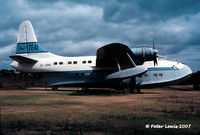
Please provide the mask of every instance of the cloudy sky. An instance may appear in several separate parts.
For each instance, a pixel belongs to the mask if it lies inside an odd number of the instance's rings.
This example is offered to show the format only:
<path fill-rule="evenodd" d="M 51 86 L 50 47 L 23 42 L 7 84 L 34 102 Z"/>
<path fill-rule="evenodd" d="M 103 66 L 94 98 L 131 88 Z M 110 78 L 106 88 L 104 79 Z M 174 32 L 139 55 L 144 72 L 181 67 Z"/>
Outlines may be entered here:
<path fill-rule="evenodd" d="M 45 49 L 59 55 L 68 56 L 95 55 L 98 48 L 108 43 L 116 42 L 120 42 L 125 44 L 132 48 L 142 45 L 152 46 L 152 41 L 154 40 L 160 55 L 164 56 L 168 59 L 182 62 L 190 66 L 194 72 L 200 69 L 200 0 L 126 0 L 54 0 L 1 0 L 0 9 L 0 69 L 12 69 L 8 66 L 12 61 L 8 56 L 15 54 L 15 50 L 17 37 L 18 28 L 21 22 L 25 20 L 30 20 L 32 23 L 39 42 Z"/>

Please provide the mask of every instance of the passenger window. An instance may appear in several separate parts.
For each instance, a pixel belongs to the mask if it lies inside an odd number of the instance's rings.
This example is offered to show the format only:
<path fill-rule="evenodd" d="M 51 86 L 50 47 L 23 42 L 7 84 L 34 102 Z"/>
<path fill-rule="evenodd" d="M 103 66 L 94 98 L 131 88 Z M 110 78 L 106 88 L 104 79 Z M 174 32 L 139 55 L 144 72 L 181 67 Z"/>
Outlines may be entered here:
<path fill-rule="evenodd" d="M 154 77 L 157 77 L 157 74 L 153 74 Z"/>
<path fill-rule="evenodd" d="M 57 62 L 54 62 L 54 65 L 57 65 Z"/>
<path fill-rule="evenodd" d="M 49 63 L 47 64 L 44 65 L 46 66 L 51 66 L 51 64 Z"/>
<path fill-rule="evenodd" d="M 82 61 L 83 64 L 87 63 L 85 62 L 87 61 Z"/>
<path fill-rule="evenodd" d="M 72 62 L 70 61 L 68 61 L 68 64 L 72 64 Z"/>
<path fill-rule="evenodd" d="M 60 65 L 64 64 L 62 63 L 64 62 L 59 62 Z"/>
<path fill-rule="evenodd" d="M 91 59 L 90 61 L 89 59 L 88 63 L 92 63 Z"/>
<path fill-rule="evenodd" d="M 84 76 L 84 73 L 81 73 L 81 76 Z"/>
<path fill-rule="evenodd" d="M 148 77 L 148 75 L 146 74 L 142 75 L 145 77 Z"/>
<path fill-rule="evenodd" d="M 77 61 L 74 61 L 73 64 L 77 64 Z"/>
<path fill-rule="evenodd" d="M 80 74 L 76 73 L 75 72 L 75 76 L 78 76 Z"/>
<path fill-rule="evenodd" d="M 159 76 L 162 77 L 164 75 L 161 73 L 159 73 Z"/>

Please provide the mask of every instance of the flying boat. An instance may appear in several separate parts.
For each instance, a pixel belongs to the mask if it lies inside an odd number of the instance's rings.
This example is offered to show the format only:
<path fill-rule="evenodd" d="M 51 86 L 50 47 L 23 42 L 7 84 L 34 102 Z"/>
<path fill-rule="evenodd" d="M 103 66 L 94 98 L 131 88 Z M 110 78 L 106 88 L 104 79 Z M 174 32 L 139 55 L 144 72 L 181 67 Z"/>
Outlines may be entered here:
<path fill-rule="evenodd" d="M 134 48 L 130 48 L 126 45 L 121 43 L 111 43 L 103 46 L 99 48 L 96 52 L 96 56 L 82 56 L 76 57 L 64 56 L 60 56 L 52 53 L 43 48 L 39 43 L 37 39 L 31 22 L 27 20 L 21 23 L 19 29 L 15 55 L 9 57 L 14 60 L 10 65 L 12 67 L 21 72 L 38 73 L 42 74 L 46 81 L 46 85 L 50 87 L 54 90 L 57 90 L 58 87 L 80 87 L 84 89 L 93 88 L 110 88 L 128 90 L 135 93 L 139 93 L 141 88 L 150 87 L 164 86 L 178 83 L 183 81 L 190 77 L 192 72 L 190 68 L 186 65 L 179 62 L 166 60 L 158 55 L 158 50 L 154 46 L 154 42 L 152 48 L 145 47 L 143 46 Z"/>

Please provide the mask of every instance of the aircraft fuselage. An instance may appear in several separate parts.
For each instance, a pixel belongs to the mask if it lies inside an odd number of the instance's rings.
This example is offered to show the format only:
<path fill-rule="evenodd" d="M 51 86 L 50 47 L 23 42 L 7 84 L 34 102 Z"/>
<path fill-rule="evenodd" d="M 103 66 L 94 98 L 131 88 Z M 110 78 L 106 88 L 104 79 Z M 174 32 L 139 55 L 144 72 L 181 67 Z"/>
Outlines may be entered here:
<path fill-rule="evenodd" d="M 14 68 L 20 71 L 29 72 L 41 72 L 44 76 L 46 80 L 48 86 L 72 86 L 89 87 L 87 86 L 94 87 L 117 87 L 122 84 L 126 84 L 130 79 L 124 79 L 124 81 L 118 80 L 106 80 L 105 77 L 111 73 L 116 69 L 114 69 L 103 67 L 105 68 L 96 68 L 96 56 L 69 57 L 58 56 L 48 52 L 46 53 L 40 53 L 38 57 L 36 53 L 30 53 L 25 57 L 37 59 L 39 61 L 33 65 L 31 64 L 21 64 L 15 61 L 10 65 Z M 164 60 L 158 60 L 157 65 L 154 65 L 153 61 L 148 61 L 144 62 L 143 66 L 147 68 L 147 72 L 143 74 L 136 77 L 136 84 L 141 87 L 172 84 L 177 82 L 188 78 L 191 73 L 191 69 L 187 66 L 181 63 L 172 61 Z"/>

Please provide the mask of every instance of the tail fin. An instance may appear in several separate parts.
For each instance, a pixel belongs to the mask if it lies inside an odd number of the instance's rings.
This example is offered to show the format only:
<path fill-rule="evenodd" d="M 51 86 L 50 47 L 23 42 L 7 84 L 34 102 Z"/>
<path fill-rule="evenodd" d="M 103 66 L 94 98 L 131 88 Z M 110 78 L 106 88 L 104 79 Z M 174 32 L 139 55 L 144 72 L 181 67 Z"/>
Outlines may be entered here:
<path fill-rule="evenodd" d="M 42 48 L 38 42 L 32 25 L 30 21 L 27 20 L 27 21 L 22 22 L 20 25 L 18 33 L 18 37 L 16 50 L 16 54 L 29 53 L 34 53 L 49 52 L 47 51 L 43 48 Z"/>

